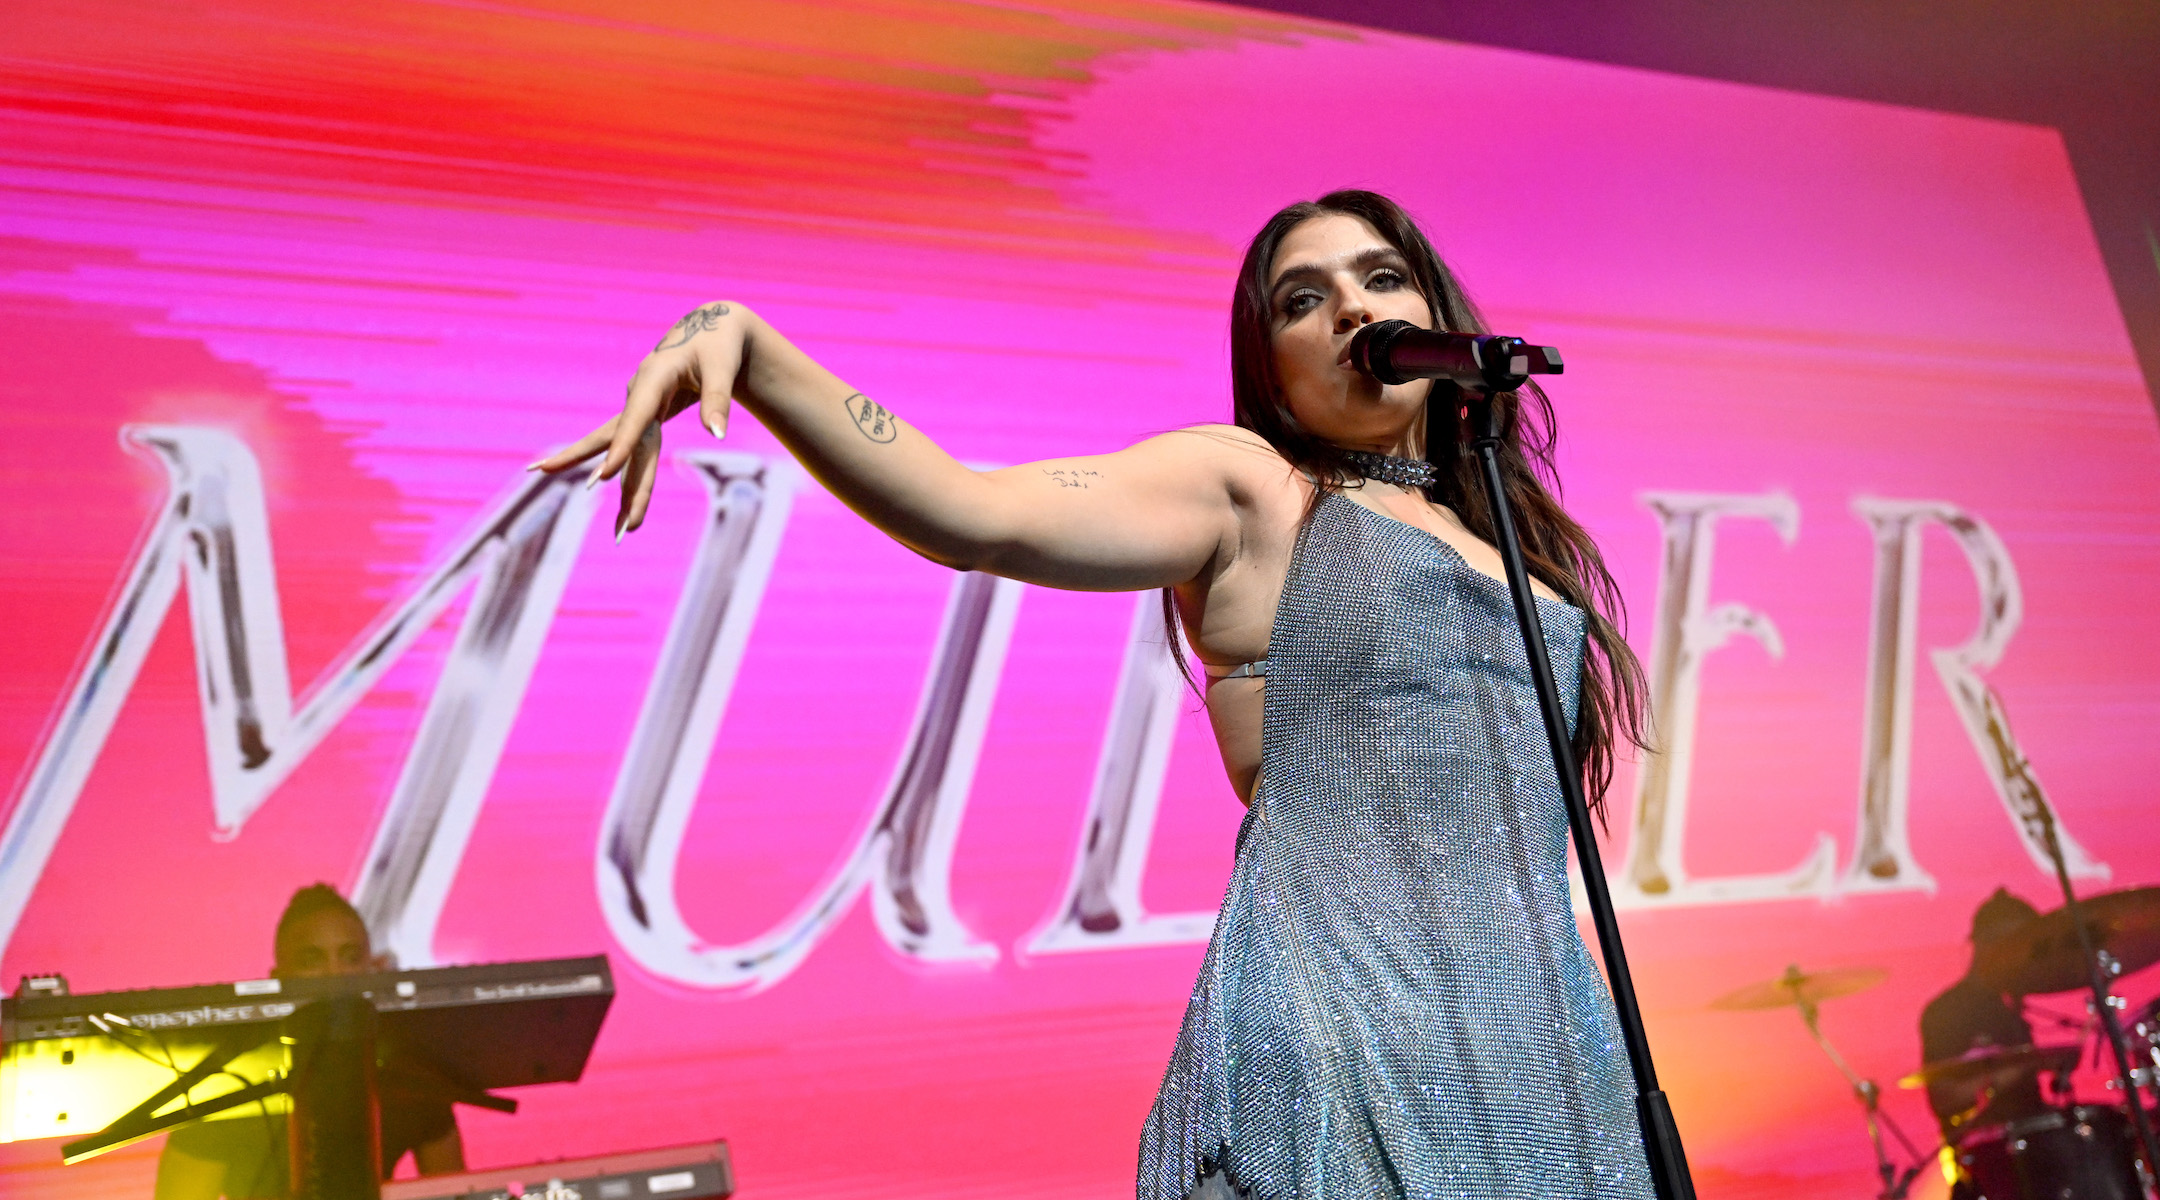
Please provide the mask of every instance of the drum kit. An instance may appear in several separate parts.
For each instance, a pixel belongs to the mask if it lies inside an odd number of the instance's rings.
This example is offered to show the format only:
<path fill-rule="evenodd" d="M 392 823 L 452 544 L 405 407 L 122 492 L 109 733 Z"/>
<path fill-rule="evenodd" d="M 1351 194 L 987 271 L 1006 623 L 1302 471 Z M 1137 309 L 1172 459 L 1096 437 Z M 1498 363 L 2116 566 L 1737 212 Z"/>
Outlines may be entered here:
<path fill-rule="evenodd" d="M 2090 991 L 2083 1039 L 2067 1045 L 1990 1047 L 1926 1064 L 1897 1082 L 1901 1087 L 1976 1099 L 1974 1107 L 1949 1119 L 1943 1147 L 1924 1155 L 1880 1107 L 1881 1086 L 1855 1072 L 1819 1028 L 1819 1004 L 1874 987 L 1889 976 L 1885 969 L 1859 968 L 1807 973 L 1792 965 L 1777 979 L 1740 988 L 1711 1002 L 1721 1011 L 1797 1008 L 1807 1031 L 1852 1087 L 1863 1108 L 1881 1182 L 1878 1200 L 1904 1200 L 1921 1170 L 1939 1158 L 1956 1163 L 1953 1195 L 1961 1200 L 2157 1200 L 2154 1177 L 2140 1146 L 2153 1096 L 2160 1096 L 2160 998 L 2128 1017 L 2110 988 L 2114 979 L 2160 962 L 2160 887 L 2122 890 L 2075 901 L 1978 948 L 1976 966 L 2012 996 Z M 2069 1075 L 2086 1060 L 2120 1068 L 2106 1084 L 2116 1094 L 2106 1103 L 2078 1102 Z M 1991 1112 L 1994 1097 L 2048 1079 L 2052 1101 L 2036 1111 L 2011 1105 Z M 1905 1153 L 1907 1165 L 1897 1166 L 1884 1143 L 1885 1129 Z"/>

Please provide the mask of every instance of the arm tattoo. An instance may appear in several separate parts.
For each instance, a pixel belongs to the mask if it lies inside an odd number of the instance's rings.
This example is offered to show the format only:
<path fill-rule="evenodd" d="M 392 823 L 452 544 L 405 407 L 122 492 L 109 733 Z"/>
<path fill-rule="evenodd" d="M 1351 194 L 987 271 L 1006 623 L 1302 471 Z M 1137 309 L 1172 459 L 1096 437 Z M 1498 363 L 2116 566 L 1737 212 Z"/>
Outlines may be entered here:
<path fill-rule="evenodd" d="M 1103 478 L 1100 472 L 1088 469 L 1043 468 L 1042 470 L 1052 483 L 1061 488 L 1086 490 Z"/>
<path fill-rule="evenodd" d="M 718 327 L 720 319 L 731 312 L 731 306 L 724 302 L 716 302 L 696 309 L 680 318 L 655 347 L 655 351 L 669 349 L 681 346 L 700 333 L 710 331 Z"/>
<path fill-rule="evenodd" d="M 890 443 L 896 438 L 899 428 L 898 418 L 890 411 L 861 393 L 854 393 L 842 403 L 858 430 L 869 440 L 875 443 Z"/>

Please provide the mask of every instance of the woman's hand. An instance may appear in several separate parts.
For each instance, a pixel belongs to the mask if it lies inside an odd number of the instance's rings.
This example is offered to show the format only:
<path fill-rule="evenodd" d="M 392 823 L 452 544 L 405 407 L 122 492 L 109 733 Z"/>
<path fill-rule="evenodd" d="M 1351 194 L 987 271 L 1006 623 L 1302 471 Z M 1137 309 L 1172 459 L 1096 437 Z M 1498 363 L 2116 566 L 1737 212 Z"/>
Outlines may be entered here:
<path fill-rule="evenodd" d="M 733 392 L 743 364 L 746 330 L 738 307 L 720 300 L 700 307 L 683 316 L 643 359 L 628 385 L 622 411 L 573 444 L 532 464 L 531 469 L 555 473 L 603 451 L 588 480 L 588 488 L 620 475 L 623 479 L 615 538 L 641 526 L 649 505 L 661 447 L 663 422 L 695 404 L 699 409 L 701 423 L 717 438 L 724 436 Z"/>

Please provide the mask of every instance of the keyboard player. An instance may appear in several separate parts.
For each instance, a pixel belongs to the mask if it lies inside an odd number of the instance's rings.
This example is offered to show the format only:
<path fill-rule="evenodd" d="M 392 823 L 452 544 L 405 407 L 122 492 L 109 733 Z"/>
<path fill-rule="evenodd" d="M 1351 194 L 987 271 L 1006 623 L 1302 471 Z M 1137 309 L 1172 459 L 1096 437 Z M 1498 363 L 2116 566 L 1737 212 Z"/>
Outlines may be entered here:
<path fill-rule="evenodd" d="M 285 1120 L 281 1114 L 266 1114 L 262 1120 L 225 1119 L 202 1122 L 173 1130 L 160 1157 L 156 1185 L 156 1200 L 274 1200 L 289 1193 Z M 274 977 L 288 979 L 360 974 L 389 968 L 386 958 L 373 954 L 367 928 L 358 913 L 333 887 L 318 883 L 296 891 L 279 920 L 274 939 Z M 421 1176 L 465 1171 L 463 1144 L 449 1100 L 402 1093 L 385 1078 L 379 1106 L 383 1179 L 410 1153 Z"/>

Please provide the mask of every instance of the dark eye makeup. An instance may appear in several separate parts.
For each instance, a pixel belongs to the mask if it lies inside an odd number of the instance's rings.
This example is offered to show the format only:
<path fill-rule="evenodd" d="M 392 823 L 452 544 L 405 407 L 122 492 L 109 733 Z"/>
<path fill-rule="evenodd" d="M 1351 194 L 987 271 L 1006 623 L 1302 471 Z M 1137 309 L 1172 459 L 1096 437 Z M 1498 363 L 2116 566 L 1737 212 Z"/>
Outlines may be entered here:
<path fill-rule="evenodd" d="M 1282 315 L 1293 319 L 1317 307 L 1325 299 L 1321 292 L 1310 287 L 1299 287 L 1285 295 L 1279 305 Z M 1399 269 L 1383 267 L 1374 271 L 1366 278 L 1364 286 L 1368 291 L 1389 292 L 1400 290 L 1408 286 L 1407 278 Z"/>
<path fill-rule="evenodd" d="M 1284 315 L 1293 317 L 1298 316 L 1318 306 L 1323 298 L 1321 293 L 1309 288 L 1301 288 L 1288 294 L 1281 302 L 1281 309 Z"/>
<path fill-rule="evenodd" d="M 1411 288 L 1408 272 L 1398 253 L 1385 250 L 1372 250 L 1360 254 L 1351 265 L 1353 269 L 1363 270 L 1364 289 L 1375 292 L 1393 292 Z M 1296 267 L 1287 272 L 1276 286 L 1288 289 L 1277 302 L 1277 311 L 1284 321 L 1294 321 L 1320 305 L 1327 298 L 1324 290 L 1309 283 L 1299 281 L 1300 277 L 1310 278 L 1322 276 L 1324 272 L 1319 267 Z"/>

